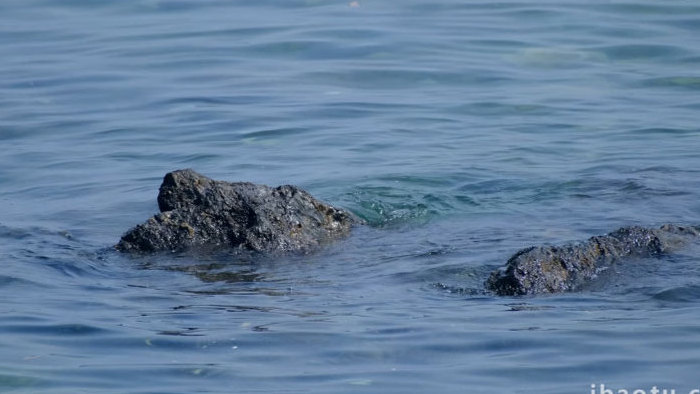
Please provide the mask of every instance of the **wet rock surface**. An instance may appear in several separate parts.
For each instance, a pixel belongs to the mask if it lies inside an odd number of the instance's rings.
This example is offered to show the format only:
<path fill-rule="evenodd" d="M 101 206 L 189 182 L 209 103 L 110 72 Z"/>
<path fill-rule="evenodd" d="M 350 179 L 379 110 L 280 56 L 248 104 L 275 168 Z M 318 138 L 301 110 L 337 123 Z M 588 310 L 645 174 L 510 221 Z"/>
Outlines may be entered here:
<path fill-rule="evenodd" d="M 305 252 L 348 235 L 352 227 L 362 222 L 350 213 L 321 202 L 302 189 L 289 185 L 274 187 L 244 182 L 235 183 L 212 180 L 190 169 L 185 169 L 166 174 L 159 191 L 158 202 L 160 213 L 127 232 L 115 247 L 120 251 L 135 252 L 179 251 L 197 247 L 210 248 L 236 248 L 264 252 Z"/>
<path fill-rule="evenodd" d="M 631 257 L 649 257 L 658 256 L 676 250 L 700 235 L 700 227 L 682 226 L 667 224 L 657 229 L 651 229 L 640 227 L 625 227 L 603 236 L 595 236 L 582 243 L 559 246 L 546 246 L 532 247 L 521 250 L 512 256 L 504 267 L 493 272 L 486 282 L 487 289 L 499 295 L 521 295 L 563 292 L 573 290 L 595 277 L 599 270 L 618 260 Z"/>

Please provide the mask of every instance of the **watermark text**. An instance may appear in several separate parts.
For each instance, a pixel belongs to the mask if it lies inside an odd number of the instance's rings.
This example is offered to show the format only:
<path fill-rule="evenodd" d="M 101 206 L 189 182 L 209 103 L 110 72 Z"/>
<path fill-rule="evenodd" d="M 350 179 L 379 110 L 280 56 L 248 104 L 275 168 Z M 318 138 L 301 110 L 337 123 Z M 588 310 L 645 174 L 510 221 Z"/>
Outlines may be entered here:
<path fill-rule="evenodd" d="M 647 388 L 620 388 L 608 386 L 602 383 L 600 384 L 591 384 L 590 394 L 700 394 L 700 388 L 687 391 L 678 391 L 674 388 L 666 388 L 654 386 Z"/>

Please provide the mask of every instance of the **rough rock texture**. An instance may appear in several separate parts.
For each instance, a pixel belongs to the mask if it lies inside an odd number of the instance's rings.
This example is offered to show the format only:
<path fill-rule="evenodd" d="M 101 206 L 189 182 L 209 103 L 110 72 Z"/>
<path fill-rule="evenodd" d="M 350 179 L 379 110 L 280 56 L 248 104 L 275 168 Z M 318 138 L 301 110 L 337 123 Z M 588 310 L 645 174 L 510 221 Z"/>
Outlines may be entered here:
<path fill-rule="evenodd" d="M 667 224 L 657 229 L 650 229 L 639 227 L 625 227 L 604 236 L 594 236 L 584 243 L 559 246 L 544 246 L 527 248 L 518 252 L 509 259 L 505 267 L 493 272 L 485 284 L 488 289 L 500 295 L 519 295 L 562 292 L 572 290 L 594 277 L 599 269 L 614 261 L 627 257 L 640 257 L 657 256 L 674 250 L 686 243 L 692 238 L 700 236 L 700 227 L 686 227 Z"/>
<path fill-rule="evenodd" d="M 274 188 L 250 183 L 233 183 L 212 180 L 190 169 L 173 171 L 165 175 L 158 197 L 160 213 L 127 232 L 115 247 L 121 251 L 147 252 L 183 250 L 194 247 L 214 247 L 237 248 L 266 252 L 307 251 L 320 245 L 347 236 L 352 226 L 360 221 L 351 214 L 318 201 L 305 191 L 297 187 L 287 185 Z"/>

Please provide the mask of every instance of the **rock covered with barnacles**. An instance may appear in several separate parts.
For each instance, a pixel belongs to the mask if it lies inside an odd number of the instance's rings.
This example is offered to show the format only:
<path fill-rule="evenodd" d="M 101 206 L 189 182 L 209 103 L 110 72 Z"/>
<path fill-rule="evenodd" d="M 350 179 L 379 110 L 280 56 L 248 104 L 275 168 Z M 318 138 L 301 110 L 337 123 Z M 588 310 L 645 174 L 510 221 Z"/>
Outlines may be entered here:
<path fill-rule="evenodd" d="M 493 272 L 486 282 L 486 288 L 500 295 L 521 295 L 563 292 L 573 290 L 595 277 L 599 270 L 615 261 L 632 257 L 653 257 L 674 251 L 694 238 L 700 237 L 700 227 L 684 226 L 666 224 L 657 229 L 651 229 L 640 227 L 625 227 L 603 236 L 594 236 L 585 242 L 560 246 L 542 246 L 526 248 L 514 254 L 504 267 Z"/>
<path fill-rule="evenodd" d="M 179 251 L 192 248 L 236 248 L 264 252 L 305 252 L 349 235 L 352 227 L 362 221 L 347 211 L 336 208 L 318 200 L 302 189 L 289 185 L 273 187 L 245 182 L 229 182 L 213 180 L 189 169 L 166 173 L 160 188 L 158 197 L 159 213 L 126 233 L 115 247 L 120 251 L 135 252 Z"/>

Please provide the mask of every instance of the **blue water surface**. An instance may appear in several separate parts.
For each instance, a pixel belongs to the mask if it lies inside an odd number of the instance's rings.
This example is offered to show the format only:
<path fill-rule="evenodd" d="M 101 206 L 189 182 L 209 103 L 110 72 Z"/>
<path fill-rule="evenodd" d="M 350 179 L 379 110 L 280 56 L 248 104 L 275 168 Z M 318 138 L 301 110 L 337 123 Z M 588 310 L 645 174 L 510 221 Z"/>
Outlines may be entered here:
<path fill-rule="evenodd" d="M 539 297 L 498 297 L 484 291 L 483 280 L 519 249 L 531 245 L 577 241 L 627 225 L 700 224 L 700 3 L 686 0 L 487 1 L 427 0 L 161 0 L 99 1 L 1 0 L 0 5 L 0 383 L 0 391 L 18 393 L 590 393 L 602 387 L 650 391 L 653 386 L 687 392 L 700 386 L 700 245 L 657 259 L 637 259 L 617 266 L 577 292 Z M 187 253 L 137 257 L 121 255 L 110 248 L 126 230 L 157 212 L 156 191 L 165 172 L 188 167 L 220 180 L 299 185 L 322 199 L 351 210 L 369 222 L 347 239 L 311 255 L 274 257 Z"/>

